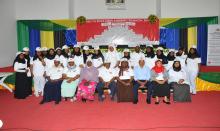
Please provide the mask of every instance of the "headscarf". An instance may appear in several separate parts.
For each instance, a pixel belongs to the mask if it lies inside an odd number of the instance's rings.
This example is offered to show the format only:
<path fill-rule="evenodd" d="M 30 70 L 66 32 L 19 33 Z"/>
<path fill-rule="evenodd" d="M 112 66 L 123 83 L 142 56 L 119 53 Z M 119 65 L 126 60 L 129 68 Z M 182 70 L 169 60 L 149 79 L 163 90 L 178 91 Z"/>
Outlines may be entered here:
<path fill-rule="evenodd" d="M 154 58 L 155 57 L 155 53 L 154 52 L 153 47 L 148 46 L 146 47 L 151 49 L 151 51 L 149 52 L 146 51 L 145 55 L 146 53 L 146 57 Z"/>
<path fill-rule="evenodd" d="M 160 67 L 157 66 L 157 62 L 160 62 L 158 61 L 162 62 L 162 60 L 158 60 L 155 62 L 155 66 L 151 69 L 157 73 L 161 73 L 165 71 L 165 67 L 163 65 Z"/>
<path fill-rule="evenodd" d="M 173 70 L 177 72 L 181 70 L 181 65 L 180 61 L 176 60 L 175 60 L 173 64 Z M 175 63 L 177 63 L 178 62 L 180 66 L 179 67 L 175 67 Z"/>
<path fill-rule="evenodd" d="M 55 57 L 55 53 L 54 49 L 50 48 L 48 51 L 47 56 L 46 58 L 50 60 L 54 59 Z M 49 52 L 52 50 L 54 51 L 54 54 L 52 55 L 51 56 Z"/>

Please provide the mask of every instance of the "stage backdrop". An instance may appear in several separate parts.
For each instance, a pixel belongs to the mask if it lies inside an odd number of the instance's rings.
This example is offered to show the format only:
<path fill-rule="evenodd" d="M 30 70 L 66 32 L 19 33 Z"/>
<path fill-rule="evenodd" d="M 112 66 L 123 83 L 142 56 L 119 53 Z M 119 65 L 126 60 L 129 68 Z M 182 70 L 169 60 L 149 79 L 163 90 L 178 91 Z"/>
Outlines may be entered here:
<path fill-rule="evenodd" d="M 159 41 L 159 21 L 158 21 L 154 23 L 150 23 L 148 19 L 89 19 L 83 24 L 77 24 L 77 41 L 79 42 L 83 42 L 83 43 L 95 46 L 98 45 L 107 45 L 111 43 L 113 43 L 117 45 L 128 45 L 131 47 L 136 45 L 137 44 L 148 44 L 157 41 Z"/>

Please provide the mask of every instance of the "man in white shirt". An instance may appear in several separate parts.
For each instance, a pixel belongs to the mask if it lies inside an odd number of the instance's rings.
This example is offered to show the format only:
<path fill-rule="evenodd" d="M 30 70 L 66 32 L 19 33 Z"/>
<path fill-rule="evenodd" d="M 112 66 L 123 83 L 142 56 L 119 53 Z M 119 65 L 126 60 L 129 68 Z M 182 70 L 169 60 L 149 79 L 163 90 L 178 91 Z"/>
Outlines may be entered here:
<path fill-rule="evenodd" d="M 103 93 L 104 93 L 103 88 L 110 88 L 111 94 L 110 92 L 111 100 L 115 100 L 114 99 L 116 92 L 116 86 L 115 77 L 117 76 L 116 73 L 115 69 L 114 68 L 110 68 L 110 66 L 111 62 L 109 61 L 105 61 L 104 66 L 99 69 L 99 82 L 96 87 L 98 91 L 98 97 L 99 101 L 103 101 L 104 100 Z"/>
<path fill-rule="evenodd" d="M 144 58 L 145 57 L 144 53 L 141 52 L 140 47 L 138 44 L 135 48 L 135 52 L 131 53 L 131 66 L 132 68 L 136 66 L 138 66 L 138 65 L 140 58 Z"/>

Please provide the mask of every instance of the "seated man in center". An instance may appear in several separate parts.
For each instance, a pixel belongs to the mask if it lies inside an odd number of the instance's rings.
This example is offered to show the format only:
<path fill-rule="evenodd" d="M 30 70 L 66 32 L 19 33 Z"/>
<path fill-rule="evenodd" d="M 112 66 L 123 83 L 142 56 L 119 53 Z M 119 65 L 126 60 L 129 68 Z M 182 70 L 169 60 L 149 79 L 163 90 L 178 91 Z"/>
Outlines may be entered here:
<path fill-rule="evenodd" d="M 103 101 L 104 99 L 103 92 L 104 94 L 103 88 L 109 88 L 110 90 L 110 96 L 112 101 L 114 100 L 116 92 L 116 86 L 115 77 L 117 76 L 116 73 L 115 69 L 114 68 L 110 68 L 110 66 L 111 62 L 108 60 L 107 59 L 104 63 L 104 67 L 101 67 L 99 70 L 99 83 L 97 84 L 98 98 L 99 101 Z"/>
<path fill-rule="evenodd" d="M 145 59 L 141 57 L 139 60 L 139 65 L 135 66 L 134 69 L 134 82 L 133 93 L 134 95 L 133 104 L 137 104 L 138 102 L 138 88 L 141 87 L 141 88 L 146 87 L 148 88 L 147 94 L 147 98 L 146 101 L 149 105 L 151 102 L 151 95 L 152 89 L 150 85 L 150 74 L 151 72 L 148 66 L 146 66 L 145 61 Z"/>

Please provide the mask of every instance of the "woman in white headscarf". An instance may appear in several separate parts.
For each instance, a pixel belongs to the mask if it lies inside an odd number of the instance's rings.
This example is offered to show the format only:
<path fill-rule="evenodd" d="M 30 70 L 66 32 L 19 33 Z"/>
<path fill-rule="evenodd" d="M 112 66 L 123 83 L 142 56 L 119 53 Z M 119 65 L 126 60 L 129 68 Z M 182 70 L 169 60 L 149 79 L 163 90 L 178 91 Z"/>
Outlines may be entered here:
<path fill-rule="evenodd" d="M 120 62 L 120 57 L 118 53 L 114 44 L 110 44 L 108 47 L 108 51 L 105 56 L 106 61 L 107 60 L 110 60 L 111 64 L 111 68 L 117 68 Z"/>
<path fill-rule="evenodd" d="M 193 95 L 197 94 L 196 93 L 196 78 L 198 75 L 200 68 L 201 59 L 196 49 L 196 46 L 192 46 L 189 51 L 188 55 L 186 59 L 186 65 L 189 78 L 190 86 L 190 90 Z"/>
<path fill-rule="evenodd" d="M 67 99 L 68 98 L 72 98 L 69 100 L 73 101 L 73 98 L 75 94 L 78 84 L 80 75 L 80 69 L 79 67 L 75 65 L 74 60 L 73 58 L 69 58 L 68 61 L 68 63 L 67 67 L 64 68 L 63 77 L 64 80 L 63 81 L 61 87 L 61 96 L 65 98 L 66 101 Z"/>

